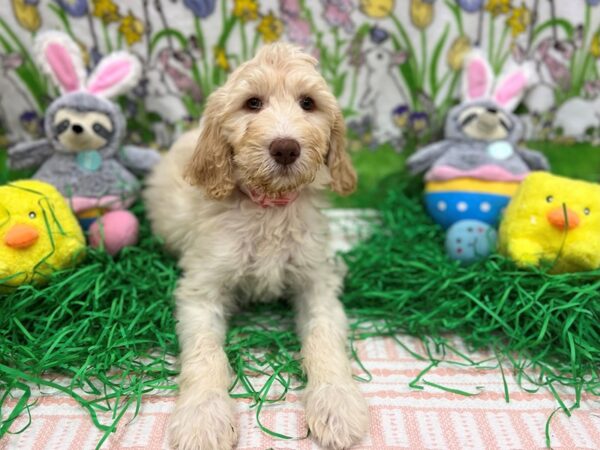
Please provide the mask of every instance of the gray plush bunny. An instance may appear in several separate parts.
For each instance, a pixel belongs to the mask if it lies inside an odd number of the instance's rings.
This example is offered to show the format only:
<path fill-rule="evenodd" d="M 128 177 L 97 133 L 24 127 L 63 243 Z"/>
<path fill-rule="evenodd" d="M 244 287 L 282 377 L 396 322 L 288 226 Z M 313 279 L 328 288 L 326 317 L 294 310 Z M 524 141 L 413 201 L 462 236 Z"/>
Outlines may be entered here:
<path fill-rule="evenodd" d="M 527 86 L 528 74 L 525 67 L 519 67 L 503 75 L 496 84 L 493 90 L 493 78 L 491 69 L 485 58 L 476 53 L 466 60 L 463 79 L 463 102 L 449 111 L 446 121 L 445 130 L 445 139 L 422 148 L 408 159 L 407 165 L 412 174 L 426 172 L 426 181 L 442 181 L 463 177 L 492 181 L 520 181 L 532 170 L 549 170 L 549 164 L 544 155 L 538 152 L 519 147 L 519 142 L 523 139 L 525 130 L 522 121 L 511 112 L 518 104 Z"/>
<path fill-rule="evenodd" d="M 43 68 L 64 93 L 51 104 L 45 115 L 45 126 L 46 139 L 19 144 L 9 149 L 9 164 L 12 169 L 39 168 L 33 177 L 52 184 L 66 197 L 85 228 L 89 227 L 90 244 L 97 246 L 102 243 L 110 253 L 115 253 L 125 246 L 137 242 L 138 220 L 127 209 L 136 199 L 141 187 L 135 174 L 142 175 L 150 170 L 160 157 L 156 151 L 121 145 L 126 131 L 126 123 L 119 106 L 109 100 L 136 85 L 139 80 L 141 69 L 139 61 L 127 52 L 116 52 L 103 58 L 88 78 L 78 45 L 62 32 L 50 31 L 38 35 L 35 44 L 35 53 Z"/>
<path fill-rule="evenodd" d="M 445 127 L 445 139 L 420 149 L 407 160 L 407 167 L 412 174 L 425 172 L 425 202 L 427 210 L 434 220 L 448 230 L 445 247 L 451 257 L 466 263 L 474 262 L 494 250 L 496 233 L 493 228 L 498 222 L 504 209 L 520 183 L 532 170 L 549 170 L 549 163 L 543 154 L 521 147 L 520 142 L 524 136 L 524 124 L 512 112 L 519 102 L 527 86 L 529 78 L 527 66 L 520 66 L 503 74 L 495 84 L 488 61 L 475 51 L 466 59 L 463 75 L 463 102 L 448 112 Z"/>

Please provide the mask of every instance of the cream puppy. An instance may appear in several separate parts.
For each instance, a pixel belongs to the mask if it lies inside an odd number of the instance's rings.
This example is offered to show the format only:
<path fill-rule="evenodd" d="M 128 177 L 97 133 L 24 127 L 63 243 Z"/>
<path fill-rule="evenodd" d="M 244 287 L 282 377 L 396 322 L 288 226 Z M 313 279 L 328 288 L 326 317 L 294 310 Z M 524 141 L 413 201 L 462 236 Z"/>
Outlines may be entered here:
<path fill-rule="evenodd" d="M 279 43 L 264 47 L 255 58 L 241 65 L 209 99 L 199 130 L 182 135 L 149 178 L 145 198 L 154 231 L 164 239 L 167 247 L 178 255 L 183 273 L 175 293 L 178 336 L 181 348 L 180 396 L 170 422 L 170 442 L 178 449 L 232 449 L 237 441 L 235 402 L 227 395 L 231 380 L 229 364 L 223 349 L 228 318 L 241 302 L 289 298 L 295 308 L 298 332 L 302 342 L 301 359 L 309 381 L 304 396 L 306 419 L 312 435 L 324 447 L 344 449 L 361 439 L 368 426 L 368 407 L 352 377 L 347 351 L 347 320 L 338 297 L 343 280 L 328 251 L 328 222 L 319 210 L 322 191 L 327 187 L 345 195 L 354 190 L 357 178 L 345 149 L 345 125 L 338 104 L 315 67 L 317 61 L 294 46 Z"/>

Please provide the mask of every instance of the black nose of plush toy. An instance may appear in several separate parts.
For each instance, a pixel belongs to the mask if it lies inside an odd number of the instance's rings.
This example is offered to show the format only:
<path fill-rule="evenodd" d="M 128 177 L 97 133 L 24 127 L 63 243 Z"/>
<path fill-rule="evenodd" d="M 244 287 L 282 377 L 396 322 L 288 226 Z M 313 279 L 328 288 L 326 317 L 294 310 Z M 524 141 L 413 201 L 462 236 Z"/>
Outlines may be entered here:
<path fill-rule="evenodd" d="M 271 156 L 276 162 L 282 165 L 289 165 L 295 162 L 299 156 L 301 151 L 299 143 L 296 140 L 287 138 L 273 140 L 270 145 L 269 150 Z"/>
<path fill-rule="evenodd" d="M 81 134 L 83 132 L 83 128 L 82 126 L 78 124 L 75 124 L 71 126 L 73 132 L 77 134 Z"/>

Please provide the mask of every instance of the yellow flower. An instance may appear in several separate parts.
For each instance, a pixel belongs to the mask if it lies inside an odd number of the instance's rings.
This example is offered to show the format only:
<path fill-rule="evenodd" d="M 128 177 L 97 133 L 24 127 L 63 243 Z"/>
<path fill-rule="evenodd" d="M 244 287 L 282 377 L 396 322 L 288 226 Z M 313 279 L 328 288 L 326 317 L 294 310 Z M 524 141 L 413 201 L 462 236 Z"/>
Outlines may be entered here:
<path fill-rule="evenodd" d="M 256 29 L 266 43 L 277 41 L 280 37 L 283 31 L 283 23 L 270 11 L 269 14 L 262 17 L 262 18 Z"/>
<path fill-rule="evenodd" d="M 244 22 L 256 20 L 258 17 L 258 10 L 259 6 L 257 0 L 234 0 L 233 15 L 239 18 Z"/>
<path fill-rule="evenodd" d="M 411 0 L 410 7 L 410 17 L 411 21 L 416 28 L 422 30 L 428 27 L 431 23 L 433 19 L 433 15 L 434 11 L 433 7 L 433 3 L 430 3 L 424 0 Z"/>
<path fill-rule="evenodd" d="M 590 45 L 589 51 L 590 55 L 597 59 L 600 58 L 600 33 L 595 33 L 592 38 Z"/>
<path fill-rule="evenodd" d="M 489 12 L 495 17 L 501 14 L 505 14 L 509 12 L 511 7 L 511 0 L 489 0 L 485 7 L 485 9 Z"/>
<path fill-rule="evenodd" d="M 225 71 L 229 71 L 230 67 L 226 53 L 224 48 L 219 46 L 215 46 L 213 50 L 214 52 L 214 56 L 216 65 Z"/>
<path fill-rule="evenodd" d="M 458 71 L 462 69 L 465 56 L 470 51 L 471 47 L 471 42 L 469 37 L 463 35 L 456 38 L 449 48 L 447 56 L 447 63 L 451 70 Z"/>
<path fill-rule="evenodd" d="M 29 4 L 24 0 L 12 0 L 12 6 L 15 18 L 20 26 L 31 32 L 37 31 L 41 25 L 41 17 L 38 8 L 38 4 Z"/>
<path fill-rule="evenodd" d="M 511 30 L 511 34 L 513 38 L 526 31 L 528 26 L 531 22 L 531 12 L 527 8 L 523 1 L 521 7 L 512 9 L 510 17 L 507 19 L 506 24 Z"/>
<path fill-rule="evenodd" d="M 93 15 L 101 19 L 105 23 L 118 22 L 120 19 L 119 9 L 117 4 L 112 0 L 92 0 L 93 6 Z"/>
<path fill-rule="evenodd" d="M 359 8 L 362 13 L 372 18 L 379 19 L 385 18 L 393 11 L 394 5 L 394 0 L 361 0 L 360 3 Z"/>
<path fill-rule="evenodd" d="M 130 46 L 135 43 L 140 41 L 143 35 L 144 31 L 144 25 L 142 21 L 133 15 L 131 9 L 126 17 L 125 15 L 121 20 L 118 30 L 124 37 L 129 47 Z"/>

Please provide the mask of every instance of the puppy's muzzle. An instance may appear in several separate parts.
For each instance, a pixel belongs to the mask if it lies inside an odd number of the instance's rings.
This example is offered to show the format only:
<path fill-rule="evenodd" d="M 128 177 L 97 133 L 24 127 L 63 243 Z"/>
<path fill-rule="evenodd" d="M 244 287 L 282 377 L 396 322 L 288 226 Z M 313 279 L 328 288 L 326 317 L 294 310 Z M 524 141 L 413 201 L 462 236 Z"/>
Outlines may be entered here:
<path fill-rule="evenodd" d="M 269 147 L 269 151 L 272 158 L 279 164 L 285 166 L 289 165 L 295 162 L 300 155 L 301 151 L 300 144 L 296 140 L 288 138 L 284 138 L 282 139 L 277 139 L 272 141 Z"/>

